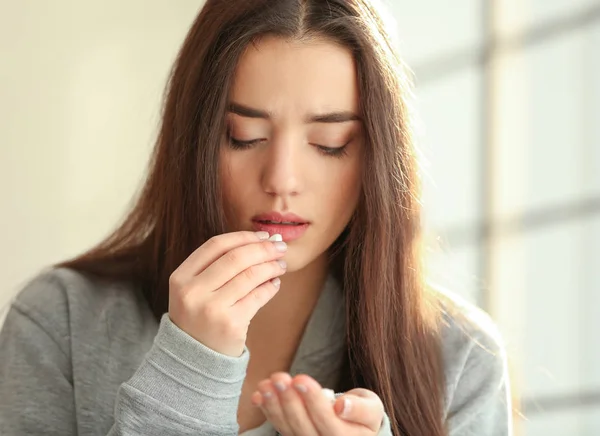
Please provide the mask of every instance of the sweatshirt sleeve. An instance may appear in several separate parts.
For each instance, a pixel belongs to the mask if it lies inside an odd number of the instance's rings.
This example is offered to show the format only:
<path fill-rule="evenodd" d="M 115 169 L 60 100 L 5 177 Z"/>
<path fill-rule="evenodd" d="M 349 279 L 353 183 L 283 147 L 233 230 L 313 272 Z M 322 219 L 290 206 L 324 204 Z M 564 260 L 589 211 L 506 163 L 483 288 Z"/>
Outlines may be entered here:
<path fill-rule="evenodd" d="M 151 348 L 132 377 L 120 386 L 114 405 L 114 423 L 108 434 L 112 436 L 155 435 L 177 436 L 190 435 L 230 436 L 238 434 L 237 410 L 250 352 L 246 348 L 240 357 L 234 358 L 217 353 L 196 341 L 173 324 L 166 314 L 162 319 L 158 333 Z M 73 380 L 68 322 L 55 319 L 16 301 L 9 311 L 0 335 L 0 434 L 7 436 L 19 436 L 27 434 L 46 435 L 77 435 L 77 410 Z"/>
<path fill-rule="evenodd" d="M 219 436 L 238 434 L 237 411 L 243 383 L 250 354 L 246 348 L 242 355 L 236 358 L 220 354 L 198 342 L 181 330 L 170 321 L 168 315 L 164 315 L 153 346 L 132 378 L 121 386 L 116 402 L 115 425 L 110 435 L 169 435 L 198 434 Z"/>

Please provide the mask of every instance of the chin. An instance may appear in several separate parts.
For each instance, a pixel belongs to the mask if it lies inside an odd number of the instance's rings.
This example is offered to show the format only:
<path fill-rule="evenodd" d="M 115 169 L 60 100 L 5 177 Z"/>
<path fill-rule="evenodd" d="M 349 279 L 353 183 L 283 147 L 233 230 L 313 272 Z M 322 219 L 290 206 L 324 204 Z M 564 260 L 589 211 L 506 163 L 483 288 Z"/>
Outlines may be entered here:
<path fill-rule="evenodd" d="M 327 262 L 326 253 L 319 254 L 315 253 L 308 253 L 299 247 L 294 247 L 293 244 L 290 244 L 287 252 L 283 259 L 287 262 L 287 273 L 292 273 L 303 270 L 306 268 L 315 264 L 315 262 L 323 261 Z"/>
<path fill-rule="evenodd" d="M 295 256 L 291 253 L 285 255 L 283 259 L 287 262 L 287 268 L 286 273 L 293 273 L 302 270 L 312 263 L 311 260 L 315 259 L 307 259 L 301 256 Z"/>

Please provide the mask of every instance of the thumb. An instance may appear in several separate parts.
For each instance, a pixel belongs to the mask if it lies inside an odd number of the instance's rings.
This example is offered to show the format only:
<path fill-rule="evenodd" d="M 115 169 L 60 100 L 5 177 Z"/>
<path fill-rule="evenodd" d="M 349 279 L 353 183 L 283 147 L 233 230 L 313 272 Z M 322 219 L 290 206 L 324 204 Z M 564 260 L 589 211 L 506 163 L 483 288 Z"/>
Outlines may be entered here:
<path fill-rule="evenodd" d="M 338 416 L 346 421 L 353 422 L 364 426 L 375 432 L 379 431 L 384 415 L 384 409 L 383 404 L 379 397 L 373 392 L 369 390 L 360 388 L 356 388 L 345 393 L 337 398 L 334 406 L 334 410 Z"/>

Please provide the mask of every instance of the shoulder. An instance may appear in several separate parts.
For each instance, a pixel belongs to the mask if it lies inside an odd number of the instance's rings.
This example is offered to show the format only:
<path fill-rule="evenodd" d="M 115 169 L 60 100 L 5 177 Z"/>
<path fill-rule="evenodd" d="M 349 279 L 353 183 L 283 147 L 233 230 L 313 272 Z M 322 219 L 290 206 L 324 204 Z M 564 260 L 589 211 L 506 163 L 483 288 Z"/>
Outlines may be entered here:
<path fill-rule="evenodd" d="M 441 303 L 441 330 L 442 344 L 445 355 L 450 360 L 459 358 L 465 353 L 482 357 L 490 356 L 493 361 L 495 357 L 504 358 L 504 346 L 502 337 L 497 326 L 488 314 L 478 307 L 459 296 L 447 290 L 437 288 L 436 292 Z"/>
<path fill-rule="evenodd" d="M 450 416 L 457 410 L 464 408 L 477 401 L 506 397 L 508 390 L 508 379 L 505 347 L 500 333 L 496 325 L 487 313 L 457 295 L 443 289 L 435 289 L 441 303 L 441 339 L 442 353 L 446 383 L 446 411 Z"/>
<path fill-rule="evenodd" d="M 52 268 L 43 271 L 29 281 L 15 299 L 13 305 L 35 314 L 66 314 L 72 309 L 89 309 L 93 311 L 104 310 L 108 304 L 121 304 L 125 301 L 134 298 L 134 291 L 132 287 L 125 284 L 106 281 L 95 278 L 71 269 L 61 268 Z"/>
<path fill-rule="evenodd" d="M 89 327 L 110 322 L 120 318 L 122 322 L 136 322 L 144 323 L 151 315 L 143 296 L 131 284 L 101 280 L 70 269 L 62 268 L 52 268 L 42 272 L 28 282 L 14 300 L 12 307 L 37 323 L 47 332 L 55 332 L 60 336 L 69 336 L 69 331 L 76 327 L 85 326 Z"/>

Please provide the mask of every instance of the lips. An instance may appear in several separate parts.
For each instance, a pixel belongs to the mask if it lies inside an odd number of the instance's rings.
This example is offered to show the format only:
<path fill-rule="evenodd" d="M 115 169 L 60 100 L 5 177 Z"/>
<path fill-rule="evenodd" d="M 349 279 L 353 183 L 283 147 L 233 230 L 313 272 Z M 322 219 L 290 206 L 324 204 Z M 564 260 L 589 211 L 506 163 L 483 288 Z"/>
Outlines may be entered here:
<path fill-rule="evenodd" d="M 253 221 L 268 224 L 291 225 L 298 225 L 309 224 L 308 220 L 305 219 L 297 215 L 292 213 L 288 213 L 284 214 L 277 212 L 269 212 L 254 216 L 252 219 Z"/>
<path fill-rule="evenodd" d="M 300 225 L 304 223 L 294 222 L 277 221 L 267 220 L 258 220 L 259 222 L 267 224 L 272 224 L 291 225 Z"/>
<path fill-rule="evenodd" d="M 310 222 L 300 216 L 290 213 L 282 214 L 278 212 L 269 212 L 254 216 L 252 219 L 254 229 L 258 231 L 266 231 L 271 235 L 279 233 L 284 241 L 289 242 L 300 238 L 308 228 L 310 224 Z"/>

